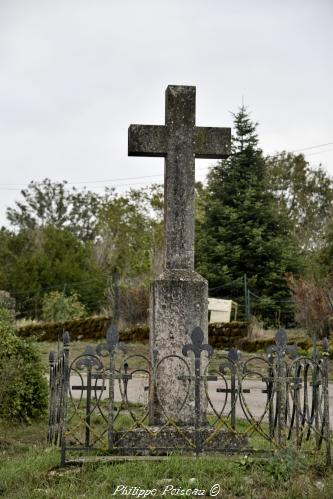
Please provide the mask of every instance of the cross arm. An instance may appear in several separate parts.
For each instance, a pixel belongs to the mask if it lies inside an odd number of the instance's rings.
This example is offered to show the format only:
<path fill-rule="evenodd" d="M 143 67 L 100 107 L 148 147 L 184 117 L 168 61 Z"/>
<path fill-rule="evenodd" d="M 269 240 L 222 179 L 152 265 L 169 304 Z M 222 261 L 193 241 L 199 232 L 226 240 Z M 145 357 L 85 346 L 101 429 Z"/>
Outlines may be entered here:
<path fill-rule="evenodd" d="M 140 125 L 132 124 L 128 130 L 128 156 L 141 156 L 162 157 L 166 156 L 167 144 L 167 138 L 166 127 L 161 125 Z"/>
<path fill-rule="evenodd" d="M 225 159 L 231 154 L 231 129 L 222 127 L 195 127 L 195 157 L 199 158 L 218 159 Z"/>

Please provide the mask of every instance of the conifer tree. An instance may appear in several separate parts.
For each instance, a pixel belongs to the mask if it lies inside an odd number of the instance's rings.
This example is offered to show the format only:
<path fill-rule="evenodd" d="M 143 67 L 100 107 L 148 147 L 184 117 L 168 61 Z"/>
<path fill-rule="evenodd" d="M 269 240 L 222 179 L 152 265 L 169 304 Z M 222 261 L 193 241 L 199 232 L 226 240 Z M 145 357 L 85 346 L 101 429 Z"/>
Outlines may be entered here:
<path fill-rule="evenodd" d="M 234 116 L 234 132 L 232 140 L 232 153 L 229 158 L 218 163 L 210 172 L 205 197 L 205 212 L 197 231 L 197 269 L 209 280 L 210 296 L 235 299 L 244 306 L 244 275 L 246 275 L 251 298 L 257 314 L 278 323 L 281 311 L 283 322 L 291 315 L 290 293 L 285 278 L 286 273 L 297 272 L 300 266 L 296 249 L 288 236 L 288 221 L 276 208 L 276 202 L 269 188 L 267 168 L 263 154 L 258 145 L 257 124 L 252 122 L 246 109 L 243 105 Z"/>

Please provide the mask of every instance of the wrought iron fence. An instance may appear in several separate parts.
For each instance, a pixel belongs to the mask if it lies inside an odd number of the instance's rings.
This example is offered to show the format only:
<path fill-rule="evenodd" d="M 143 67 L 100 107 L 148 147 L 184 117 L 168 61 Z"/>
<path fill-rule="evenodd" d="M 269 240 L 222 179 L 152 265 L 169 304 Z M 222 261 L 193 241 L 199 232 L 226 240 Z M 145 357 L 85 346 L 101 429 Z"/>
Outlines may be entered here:
<path fill-rule="evenodd" d="M 299 356 L 295 345 L 289 347 L 285 330 L 277 331 L 274 345 L 268 348 L 266 355 L 255 355 L 242 360 L 239 350 L 232 348 L 226 355 L 213 351 L 212 347 L 204 343 L 204 336 L 200 327 L 193 330 L 190 343 L 185 345 L 179 355 L 168 355 L 157 361 L 153 351 L 152 359 L 140 354 L 126 355 L 125 346 L 119 343 L 117 330 L 112 325 L 107 332 L 106 342 L 94 348 L 88 346 L 82 354 L 70 360 L 70 344 L 68 332 L 64 334 L 62 351 L 58 354 L 50 353 L 49 409 L 48 442 L 61 446 L 61 463 L 65 464 L 68 456 L 74 452 L 81 457 L 91 453 L 102 455 L 116 454 L 121 455 L 160 455 L 175 452 L 192 452 L 198 455 L 202 453 L 268 452 L 274 449 L 291 446 L 297 449 L 325 451 L 327 465 L 331 464 L 328 376 L 328 340 L 324 339 L 321 352 L 314 346 L 312 357 Z M 177 363 L 176 376 L 184 385 L 184 395 L 177 409 L 179 416 L 189 404 L 194 414 L 189 424 L 181 424 L 179 419 L 165 409 L 164 401 L 160 400 L 157 374 L 163 363 L 171 360 Z M 153 419 L 152 407 L 155 403 L 159 406 L 160 419 L 157 425 Z M 165 383 L 169 383 L 172 392 L 172 381 L 166 378 Z"/>

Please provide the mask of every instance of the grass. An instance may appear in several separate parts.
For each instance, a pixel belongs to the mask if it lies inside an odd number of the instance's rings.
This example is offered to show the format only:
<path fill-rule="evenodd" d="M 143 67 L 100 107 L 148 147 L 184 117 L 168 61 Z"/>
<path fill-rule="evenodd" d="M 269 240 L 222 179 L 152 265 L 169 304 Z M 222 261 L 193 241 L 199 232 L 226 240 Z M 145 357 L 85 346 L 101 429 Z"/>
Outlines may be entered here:
<path fill-rule="evenodd" d="M 220 498 L 249 498 L 264 499 L 272 497 L 277 498 L 332 498 L 333 482 L 333 470 L 326 470 L 320 455 L 307 457 L 290 452 L 284 455 L 277 453 L 269 459 L 256 459 L 242 455 L 230 458 L 224 457 L 202 457 L 195 459 L 188 457 L 172 456 L 165 460 L 157 461 L 139 461 L 104 463 L 90 463 L 79 466 L 58 467 L 60 450 L 46 446 L 45 440 L 46 428 L 46 420 L 27 425 L 0 424 L 0 497 L 25 499 L 54 498 L 74 499 L 78 498 L 101 499 L 110 497 L 120 485 L 145 489 L 157 489 L 155 497 L 184 497 L 178 493 L 162 495 L 165 487 L 171 485 L 175 488 L 209 490 L 215 483 L 221 486 Z"/>

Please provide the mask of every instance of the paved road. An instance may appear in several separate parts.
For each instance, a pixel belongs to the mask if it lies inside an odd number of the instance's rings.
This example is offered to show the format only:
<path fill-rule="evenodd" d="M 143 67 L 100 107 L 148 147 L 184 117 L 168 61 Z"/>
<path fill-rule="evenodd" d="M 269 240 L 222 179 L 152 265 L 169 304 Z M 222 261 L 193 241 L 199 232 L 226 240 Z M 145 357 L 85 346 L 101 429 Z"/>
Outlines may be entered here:
<path fill-rule="evenodd" d="M 266 405 L 267 397 L 262 391 L 266 387 L 265 383 L 258 380 L 243 380 L 243 390 L 246 389 L 250 390 L 250 393 L 244 393 L 244 397 L 249 408 L 255 419 L 260 419 Z M 147 380 L 139 377 L 136 377 L 128 382 L 128 398 L 129 402 L 138 403 L 146 403 L 148 398 L 148 390 L 144 388 L 147 386 Z M 209 396 L 217 412 L 221 411 L 225 398 L 225 394 L 216 392 L 218 387 L 222 387 L 221 382 L 210 381 L 208 390 Z M 330 425 L 333 430 L 333 384 L 329 384 Z M 239 419 L 246 419 L 239 401 L 237 401 L 236 408 L 236 414 Z M 115 401 L 121 401 L 122 399 L 118 382 L 115 385 Z M 75 376 L 71 376 L 71 387 L 81 385 L 80 377 Z M 227 399 L 229 399 L 223 412 L 223 415 L 227 415 L 230 410 L 230 394 Z M 72 390 L 73 398 L 80 398 L 80 390 Z M 106 384 L 106 390 L 103 391 L 101 398 L 104 399 L 108 397 L 108 384 Z M 208 412 L 214 412 L 210 407 Z M 267 416 L 263 419 L 267 421 Z M 96 393 L 101 394 L 100 391 Z M 86 392 L 84 392 L 84 398 Z"/>

